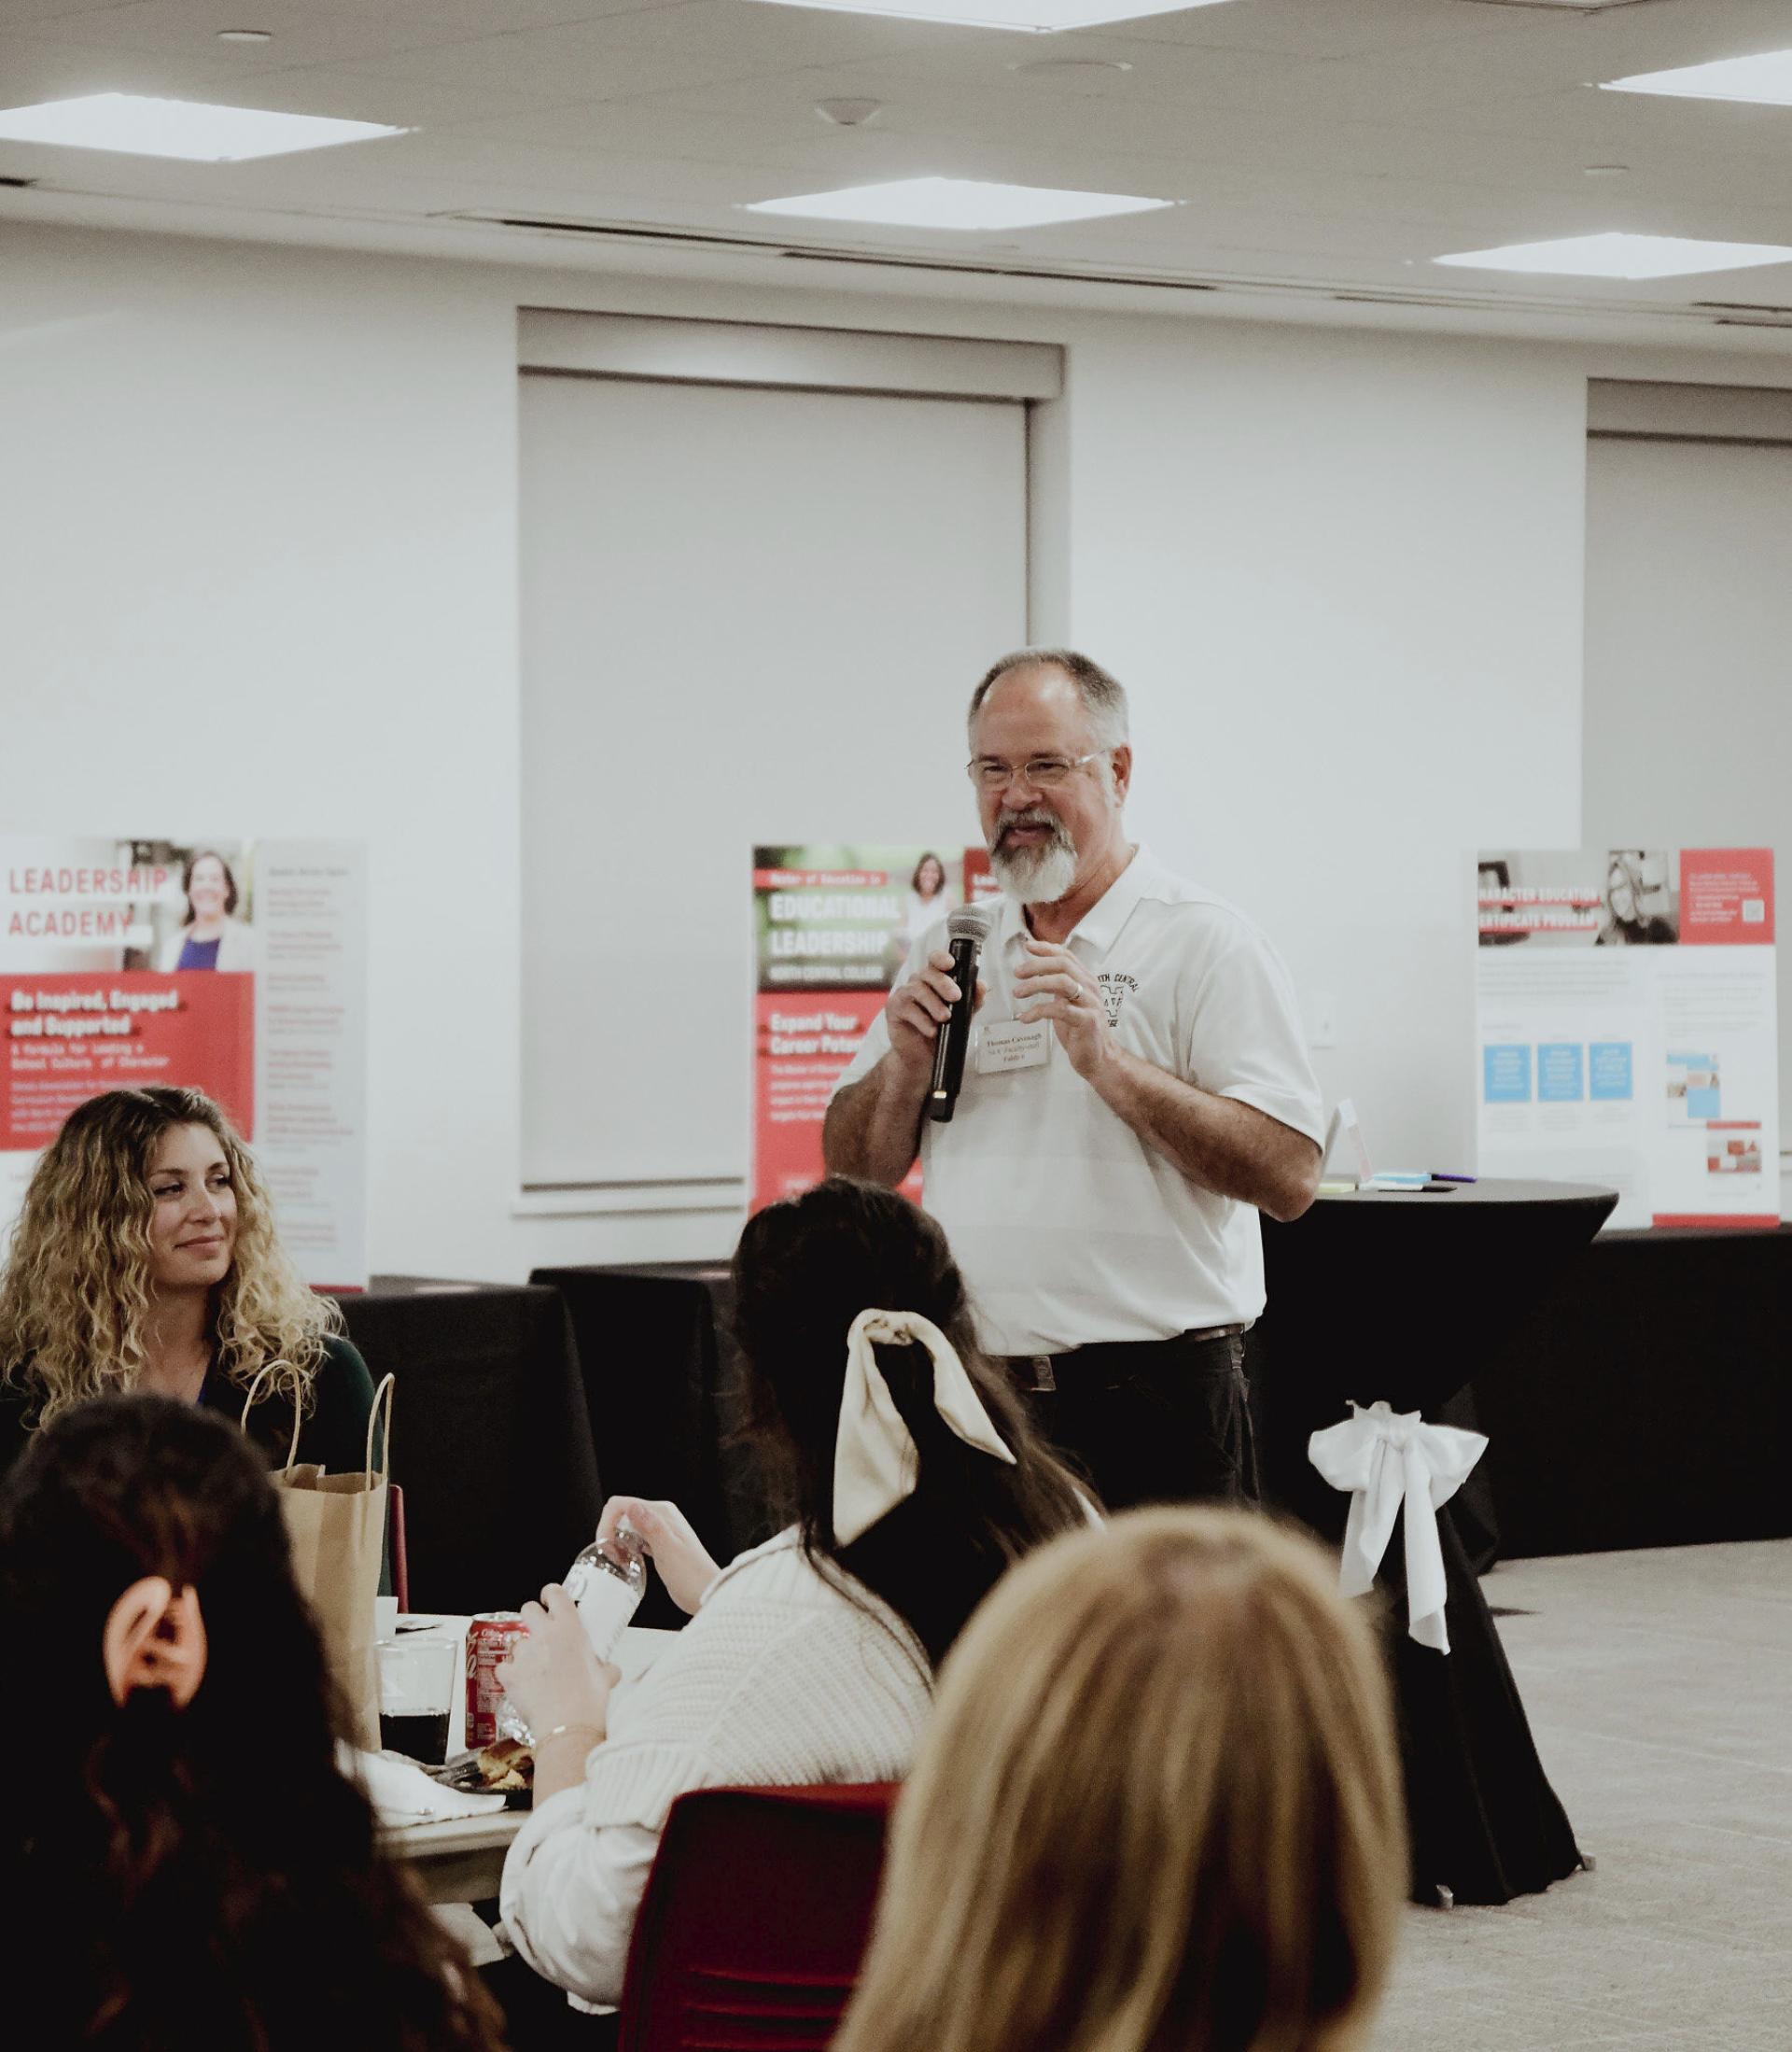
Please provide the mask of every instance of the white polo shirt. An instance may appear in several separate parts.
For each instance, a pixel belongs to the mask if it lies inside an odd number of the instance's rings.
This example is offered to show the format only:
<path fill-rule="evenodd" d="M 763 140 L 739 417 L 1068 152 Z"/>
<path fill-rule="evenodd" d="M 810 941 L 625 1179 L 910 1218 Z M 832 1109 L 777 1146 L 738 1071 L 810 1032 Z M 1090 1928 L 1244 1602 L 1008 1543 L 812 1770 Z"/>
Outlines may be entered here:
<path fill-rule="evenodd" d="M 1145 1341 L 1257 1317 L 1266 1301 L 1257 1210 L 1191 1182 L 1127 1125 L 1074 1071 L 1053 1033 L 1045 1064 L 987 1075 L 977 1069 L 981 1025 L 1013 1019 L 1012 978 L 1025 960 L 1028 931 L 1019 905 L 1004 897 L 979 963 L 986 989 L 953 1120 L 921 1125 L 925 1207 L 943 1224 L 972 1294 L 981 1340 L 992 1354 L 1057 1353 L 1097 1342 Z M 1169 876 L 1142 848 L 1065 944 L 1099 980 L 1118 1045 L 1203 1090 L 1238 1100 L 1323 1144 L 1322 1100 L 1297 1023 L 1291 978 L 1266 937 L 1246 916 L 1213 894 Z M 881 1012 L 835 1089 L 858 1081 L 889 1048 Z M 943 921 L 910 947 L 903 979 L 945 943 Z"/>

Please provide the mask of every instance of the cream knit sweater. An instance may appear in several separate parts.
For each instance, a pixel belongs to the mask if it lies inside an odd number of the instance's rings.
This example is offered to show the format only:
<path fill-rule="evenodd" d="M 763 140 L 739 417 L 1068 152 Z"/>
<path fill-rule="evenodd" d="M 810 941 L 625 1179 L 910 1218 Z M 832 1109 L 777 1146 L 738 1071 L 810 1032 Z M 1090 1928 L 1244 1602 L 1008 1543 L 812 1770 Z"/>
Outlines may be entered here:
<path fill-rule="evenodd" d="M 906 1773 L 930 1703 L 931 1675 L 923 1649 L 895 1614 L 861 1587 L 855 1602 L 825 1581 L 802 1555 L 793 1528 L 735 1560 L 712 1584 L 696 1614 L 637 1682 L 619 1686 L 611 1699 L 608 1738 L 589 1755 L 583 1786 L 563 1791 L 535 1810 L 509 1850 L 503 1875 L 500 1908 L 510 1941 L 539 1973 L 587 2003 L 614 2004 L 620 1997 L 631 1931 L 669 1805 L 679 1792 L 707 1786 L 784 1786 L 899 1779 Z"/>

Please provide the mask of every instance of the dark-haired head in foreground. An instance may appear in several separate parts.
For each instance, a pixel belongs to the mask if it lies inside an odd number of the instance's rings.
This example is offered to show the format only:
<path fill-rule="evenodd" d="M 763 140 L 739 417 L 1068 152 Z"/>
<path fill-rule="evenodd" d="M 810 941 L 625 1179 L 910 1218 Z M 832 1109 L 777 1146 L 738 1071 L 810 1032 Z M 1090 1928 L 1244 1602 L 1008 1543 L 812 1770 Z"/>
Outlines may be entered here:
<path fill-rule="evenodd" d="M 16 1732 L 30 1769 L 11 1782 L 0 1840 L 15 1961 L 27 1968 L 35 2047 L 85 2045 L 140 2052 L 324 2052 L 375 2045 L 403 2052 L 493 2052 L 500 2039 L 463 1955 L 414 1894 L 399 1864 L 376 1851 L 371 1809 L 335 1765 L 347 1721 L 330 1688 L 315 1625 L 294 1581 L 280 1506 L 253 1448 L 225 1424 L 166 1398 L 142 1396 L 99 1399 L 64 1413 L 38 1433 L 0 1490 L 0 1631 L 12 1653 Z"/>

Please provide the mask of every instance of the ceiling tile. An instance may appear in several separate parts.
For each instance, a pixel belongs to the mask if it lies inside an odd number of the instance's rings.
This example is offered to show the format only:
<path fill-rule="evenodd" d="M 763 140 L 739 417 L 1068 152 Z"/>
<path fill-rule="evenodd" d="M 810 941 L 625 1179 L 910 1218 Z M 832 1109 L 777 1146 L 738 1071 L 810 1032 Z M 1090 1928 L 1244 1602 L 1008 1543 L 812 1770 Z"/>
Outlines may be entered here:
<path fill-rule="evenodd" d="M 1171 101 L 1187 107 L 1224 105 L 1251 84 L 1284 69 L 1288 61 L 1253 52 L 1199 51 L 1105 42 L 1085 69 L 1028 70 L 1029 63 L 1056 64 L 1055 39 L 1005 37 L 978 47 L 794 68 L 779 74 L 722 80 L 692 90 L 669 89 L 651 96 L 656 105 L 772 119 L 794 114 L 812 116 L 815 100 L 831 97 L 873 97 L 887 103 L 879 126 L 897 114 L 952 109 L 963 120 L 1012 119 L 1049 124 L 1073 147 L 1075 123 L 1087 101 Z M 1127 70 L 1102 68 L 1120 52 Z"/>
<path fill-rule="evenodd" d="M 30 105 L 38 101 L 105 91 L 119 91 L 195 97 L 224 91 L 238 74 L 233 66 L 218 61 L 216 47 L 190 53 L 109 52 L 102 49 L 61 43 L 40 35 L 0 35 L 0 108 Z"/>
<path fill-rule="evenodd" d="M 656 0 L 127 0 L 127 4 L 61 12 L 54 22 L 57 40 L 146 50 L 217 49 L 227 52 L 246 67 L 374 59 L 623 13 L 651 11 Z M 268 46 L 217 45 L 219 29 L 246 26 L 271 31 L 275 40 Z M 681 0 L 658 0 L 662 6 L 678 6 Z M 9 15 L 12 0 L 0 0 Z"/>
<path fill-rule="evenodd" d="M 1123 25 L 1127 35 L 1143 41 L 1247 49 L 1323 58 L 1405 51 L 1438 42 L 1505 38 L 1521 32 L 1524 10 L 1471 5 L 1461 0 L 1245 0 L 1242 4 L 1146 18 Z"/>
<path fill-rule="evenodd" d="M 4 7 L 0 9 L 0 18 L 8 33 L 15 33 L 33 24 L 52 21 L 58 18 L 91 10 L 91 0 L 4 0 Z"/>
<path fill-rule="evenodd" d="M 371 76 L 414 77 L 431 82 L 542 91 L 559 98 L 604 99 L 777 75 L 793 69 L 903 53 L 960 38 L 967 48 L 989 39 L 987 34 L 812 8 L 743 4 L 743 0 L 683 0 L 683 4 L 525 34 L 497 35 L 396 57 L 360 67 Z"/>

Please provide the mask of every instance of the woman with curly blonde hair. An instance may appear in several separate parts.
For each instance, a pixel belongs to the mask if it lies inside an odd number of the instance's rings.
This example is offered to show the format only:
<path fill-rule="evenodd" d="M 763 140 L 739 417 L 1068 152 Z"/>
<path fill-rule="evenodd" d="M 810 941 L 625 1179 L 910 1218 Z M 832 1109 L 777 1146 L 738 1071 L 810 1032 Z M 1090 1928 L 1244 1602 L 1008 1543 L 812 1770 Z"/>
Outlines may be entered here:
<path fill-rule="evenodd" d="M 834 2052 L 1351 2052 L 1365 2045 L 1391 1962 L 1407 1888 L 1403 1798 L 1388 1689 L 1369 1620 L 1337 1595 L 1336 1567 L 1315 1545 L 1257 1515 L 1214 1506 L 1134 1511 L 1039 1548 L 1003 1577 L 945 1662 L 930 1726 L 897 1808 L 873 1945 Z"/>
<path fill-rule="evenodd" d="M 298 1457 L 339 1472 L 361 1468 L 372 1390 L 366 1364 L 340 1332 L 340 1313 L 303 1284 L 274 1235 L 270 1201 L 245 1147 L 217 1105 L 198 1090 L 158 1087 L 104 1092 L 74 1110 L 33 1173 L 0 1286 L 0 1469 L 10 1465 L 29 1431 L 91 1397 L 145 1391 L 203 1406 L 238 1421 L 259 1377 L 254 1435 L 285 1458 L 296 1406 L 302 1418 Z"/>

